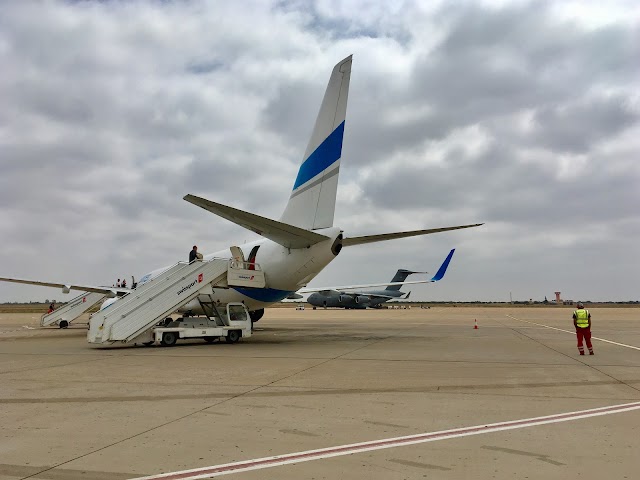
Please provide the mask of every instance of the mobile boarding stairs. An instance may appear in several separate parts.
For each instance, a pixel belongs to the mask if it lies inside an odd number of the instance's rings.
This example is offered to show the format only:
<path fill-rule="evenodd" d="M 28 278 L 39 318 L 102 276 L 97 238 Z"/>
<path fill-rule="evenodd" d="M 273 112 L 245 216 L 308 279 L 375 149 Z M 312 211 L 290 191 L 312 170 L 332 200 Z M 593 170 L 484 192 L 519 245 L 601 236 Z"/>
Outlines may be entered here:
<path fill-rule="evenodd" d="M 49 313 L 45 313 L 41 318 L 41 326 L 44 327 L 56 324 L 61 328 L 67 328 L 69 324 L 78 318 L 92 307 L 105 298 L 107 296 L 102 293 L 95 293 L 83 292 L 82 294 L 74 298 L 63 306 Z"/>
<path fill-rule="evenodd" d="M 213 288 L 226 288 L 233 286 L 264 288 L 266 284 L 264 273 L 257 264 L 230 259 L 214 259 L 189 263 L 180 262 L 168 269 L 160 275 L 146 282 L 104 309 L 94 314 L 90 319 L 87 339 L 90 344 L 103 345 L 139 343 L 149 344 L 159 341 L 164 345 L 173 345 L 178 338 L 203 338 L 208 341 L 220 337 L 226 337 L 228 341 L 237 341 L 239 336 L 251 336 L 251 321 L 244 304 L 228 304 L 224 310 L 214 302 Z M 165 324 L 165 319 L 186 304 L 197 299 L 208 318 L 195 320 L 186 319 L 181 323 L 173 322 Z"/>

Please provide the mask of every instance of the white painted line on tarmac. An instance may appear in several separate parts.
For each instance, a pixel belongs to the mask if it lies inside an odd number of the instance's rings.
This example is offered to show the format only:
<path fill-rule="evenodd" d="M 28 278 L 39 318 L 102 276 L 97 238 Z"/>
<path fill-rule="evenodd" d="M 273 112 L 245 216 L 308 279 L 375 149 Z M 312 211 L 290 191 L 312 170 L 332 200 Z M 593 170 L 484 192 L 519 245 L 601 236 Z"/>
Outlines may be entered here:
<path fill-rule="evenodd" d="M 630 403 L 538 417 L 455 429 L 365 442 L 281 455 L 237 462 L 136 478 L 135 480 L 192 480 L 219 477 L 223 475 L 267 468 L 333 457 L 435 441 L 494 432 L 562 422 L 635 410 L 640 409 L 640 401 Z"/>
<path fill-rule="evenodd" d="M 508 314 L 505 315 L 508 317 L 520 321 L 547 328 L 564 332 L 569 333 L 575 336 L 575 330 L 571 331 L 558 328 L 521 319 Z M 593 339 L 620 346 L 640 351 L 640 347 L 634 346 L 613 341 L 593 336 L 590 338 Z"/>

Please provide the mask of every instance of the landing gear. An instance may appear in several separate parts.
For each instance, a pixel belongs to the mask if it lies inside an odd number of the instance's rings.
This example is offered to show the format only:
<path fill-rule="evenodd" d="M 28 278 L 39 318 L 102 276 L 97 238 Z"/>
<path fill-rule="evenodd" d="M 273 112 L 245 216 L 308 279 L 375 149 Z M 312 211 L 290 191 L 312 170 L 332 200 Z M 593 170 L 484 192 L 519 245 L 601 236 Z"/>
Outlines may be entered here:
<path fill-rule="evenodd" d="M 263 317 L 264 313 L 264 309 L 259 309 L 257 310 L 251 311 L 250 310 L 249 315 L 253 323 L 254 323 L 258 321 Z"/>

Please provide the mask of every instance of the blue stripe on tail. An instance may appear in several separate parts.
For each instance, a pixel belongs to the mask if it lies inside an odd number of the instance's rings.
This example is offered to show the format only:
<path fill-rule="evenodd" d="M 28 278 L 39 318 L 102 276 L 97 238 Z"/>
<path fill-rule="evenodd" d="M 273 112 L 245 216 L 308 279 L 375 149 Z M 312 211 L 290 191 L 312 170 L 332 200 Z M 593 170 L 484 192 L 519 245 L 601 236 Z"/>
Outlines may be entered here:
<path fill-rule="evenodd" d="M 341 157 L 344 129 L 344 120 L 317 148 L 305 161 L 300 168 L 294 185 L 293 190 L 304 184 L 336 162 Z"/>

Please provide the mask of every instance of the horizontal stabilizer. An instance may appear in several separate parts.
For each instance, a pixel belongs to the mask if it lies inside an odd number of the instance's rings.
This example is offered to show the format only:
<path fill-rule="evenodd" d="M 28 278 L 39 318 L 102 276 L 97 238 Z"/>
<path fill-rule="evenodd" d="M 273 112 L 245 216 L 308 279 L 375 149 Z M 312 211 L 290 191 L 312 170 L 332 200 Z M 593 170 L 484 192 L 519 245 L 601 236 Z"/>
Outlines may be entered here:
<path fill-rule="evenodd" d="M 483 225 L 483 223 L 475 224 L 457 226 L 420 230 L 401 232 L 383 234 L 354 237 L 344 238 L 343 243 L 343 247 L 377 242 L 401 238 L 423 235 L 448 231 L 475 227 Z"/>
<path fill-rule="evenodd" d="M 329 237 L 298 227 L 240 210 L 199 197 L 189 194 L 182 198 L 187 201 L 249 230 L 273 241 L 287 248 L 305 248 L 318 243 L 329 239 Z"/>
<path fill-rule="evenodd" d="M 29 280 L 10 278 L 0 277 L 0 281 L 48 287 L 61 288 L 65 294 L 70 290 L 75 290 L 98 293 L 114 296 L 116 295 L 120 296 L 130 292 L 132 289 L 117 287 L 112 287 L 90 286 L 70 284 L 64 284 L 58 283 Z"/>

